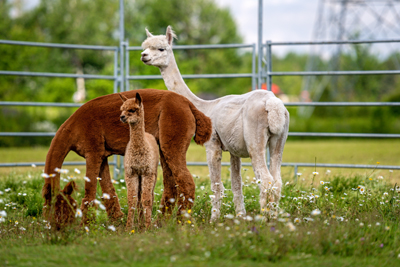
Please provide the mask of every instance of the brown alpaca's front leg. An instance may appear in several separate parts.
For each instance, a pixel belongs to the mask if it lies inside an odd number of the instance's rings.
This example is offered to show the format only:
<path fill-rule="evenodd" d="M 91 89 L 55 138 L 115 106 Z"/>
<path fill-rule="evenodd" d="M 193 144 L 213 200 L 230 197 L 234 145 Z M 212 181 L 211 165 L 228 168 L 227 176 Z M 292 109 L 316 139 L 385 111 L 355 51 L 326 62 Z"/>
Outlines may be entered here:
<path fill-rule="evenodd" d="M 127 187 L 127 191 L 128 211 L 128 215 L 126 227 L 126 231 L 130 231 L 133 227 L 135 212 L 136 208 L 137 210 L 139 195 L 139 176 L 136 174 L 131 175 L 125 174 L 125 179 Z"/>
<path fill-rule="evenodd" d="M 94 203 L 94 200 L 96 196 L 97 182 L 97 178 L 100 172 L 100 168 L 103 161 L 100 157 L 96 155 L 88 156 L 86 158 L 86 176 L 91 181 L 85 181 L 85 194 L 82 200 L 81 208 L 83 216 L 82 215 L 82 220 L 81 224 L 85 224 L 89 223 L 89 219 L 87 215 L 89 207 L 93 207 Z"/>
<path fill-rule="evenodd" d="M 100 173 L 99 177 L 101 178 L 100 183 L 101 188 L 103 193 L 109 194 L 110 198 L 111 199 L 103 199 L 109 219 L 114 220 L 116 220 L 124 216 L 124 214 L 121 210 L 119 200 L 114 187 L 111 180 L 109 167 L 107 159 L 104 159 L 101 166 L 100 171 Z"/>

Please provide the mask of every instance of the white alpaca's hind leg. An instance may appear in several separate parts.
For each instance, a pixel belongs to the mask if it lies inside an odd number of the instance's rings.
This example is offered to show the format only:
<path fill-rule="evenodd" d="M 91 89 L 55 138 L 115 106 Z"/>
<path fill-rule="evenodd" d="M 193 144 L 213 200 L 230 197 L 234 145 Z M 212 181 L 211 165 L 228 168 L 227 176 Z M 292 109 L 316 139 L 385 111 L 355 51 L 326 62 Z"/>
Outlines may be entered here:
<path fill-rule="evenodd" d="M 274 184 L 275 190 L 273 190 L 275 203 L 278 203 L 280 199 L 282 186 L 281 171 L 282 155 L 287 136 L 287 130 L 285 134 L 271 136 L 270 141 L 269 147 L 270 149 L 270 169 L 274 180 Z"/>
<path fill-rule="evenodd" d="M 207 156 L 207 160 L 210 173 L 211 185 L 211 189 L 215 196 L 211 199 L 212 205 L 211 217 L 211 221 L 216 221 L 220 216 L 221 199 L 221 195 L 223 195 L 225 189 L 221 181 L 221 165 L 222 151 L 220 143 L 216 136 L 212 136 L 210 141 L 205 144 Z"/>
<path fill-rule="evenodd" d="M 272 193 L 276 186 L 274 183 L 274 180 L 268 169 L 266 162 L 265 155 L 265 149 L 263 152 L 253 155 L 251 159 L 254 171 L 260 190 L 260 207 L 262 211 L 266 209 L 267 203 L 275 201 Z"/>
<path fill-rule="evenodd" d="M 235 209 L 237 217 L 238 216 L 242 216 L 246 214 L 242 189 L 241 165 L 241 159 L 231 154 L 230 163 L 231 161 L 231 182 L 233 197 L 233 201 L 235 205 Z"/>

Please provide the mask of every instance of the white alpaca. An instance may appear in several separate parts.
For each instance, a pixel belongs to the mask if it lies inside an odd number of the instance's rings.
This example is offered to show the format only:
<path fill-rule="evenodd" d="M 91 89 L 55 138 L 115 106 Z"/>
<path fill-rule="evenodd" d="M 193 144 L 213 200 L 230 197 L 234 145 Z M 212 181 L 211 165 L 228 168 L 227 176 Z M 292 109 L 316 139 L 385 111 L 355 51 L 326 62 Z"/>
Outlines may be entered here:
<path fill-rule="evenodd" d="M 237 216 L 246 214 L 242 189 L 241 168 L 241 159 L 250 157 L 256 177 L 260 187 L 260 204 L 262 212 L 266 207 L 267 201 L 278 202 L 280 198 L 282 182 L 280 172 L 283 148 L 287 138 L 289 123 L 289 114 L 282 102 L 271 92 L 263 90 L 257 90 L 241 95 L 229 95 L 215 100 L 207 101 L 199 98 L 192 93 L 183 80 L 175 60 L 172 48 L 173 38 L 176 37 L 169 25 L 165 35 L 154 36 L 146 29 L 147 38 L 142 45 L 143 50 L 141 60 L 146 64 L 158 67 L 168 89 L 186 97 L 200 110 L 212 119 L 213 131 L 210 141 L 205 144 L 211 181 L 211 186 L 215 196 L 212 201 L 212 213 L 211 220 L 215 221 L 220 215 L 221 198 L 224 194 L 224 187 L 221 181 L 221 159 L 222 151 L 229 151 L 231 156 L 231 181 L 235 207 Z M 267 144 L 269 145 L 270 153 L 270 162 L 271 174 L 268 169 L 265 156 Z"/>

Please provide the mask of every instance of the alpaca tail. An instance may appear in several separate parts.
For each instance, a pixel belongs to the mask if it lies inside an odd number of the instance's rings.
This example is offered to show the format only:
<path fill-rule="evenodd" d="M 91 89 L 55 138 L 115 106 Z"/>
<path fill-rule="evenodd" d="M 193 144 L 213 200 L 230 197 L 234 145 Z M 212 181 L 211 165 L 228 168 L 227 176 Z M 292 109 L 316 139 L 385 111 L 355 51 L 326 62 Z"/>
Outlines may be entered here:
<path fill-rule="evenodd" d="M 57 132 L 51 143 L 49 150 L 46 157 L 45 168 L 43 176 L 45 179 L 45 183 L 42 189 L 42 197 L 45 198 L 45 206 L 50 205 L 52 197 L 58 194 L 58 192 L 60 189 L 60 174 L 55 171 L 56 168 L 61 168 L 64 160 L 66 156 L 71 149 L 70 142 L 70 131 L 66 130 L 62 125 Z"/>
<path fill-rule="evenodd" d="M 287 111 L 282 101 L 276 97 L 271 97 L 273 98 L 269 98 L 266 102 L 266 110 L 268 113 L 268 119 L 269 129 L 272 134 L 276 134 L 278 135 L 282 133 L 285 129 L 286 119 L 286 115 L 285 115 Z"/>
<path fill-rule="evenodd" d="M 200 111 L 191 103 L 190 102 L 190 107 L 196 121 L 196 128 L 194 140 L 197 144 L 202 145 L 210 139 L 212 131 L 212 126 L 211 119 L 205 115 Z"/>

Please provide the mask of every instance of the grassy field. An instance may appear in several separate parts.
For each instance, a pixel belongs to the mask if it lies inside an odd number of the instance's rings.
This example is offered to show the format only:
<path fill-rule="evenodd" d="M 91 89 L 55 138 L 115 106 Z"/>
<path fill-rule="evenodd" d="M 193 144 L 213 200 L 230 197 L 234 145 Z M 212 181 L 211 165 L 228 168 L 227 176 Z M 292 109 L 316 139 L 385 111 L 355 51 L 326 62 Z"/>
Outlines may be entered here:
<path fill-rule="evenodd" d="M 400 165 L 400 140 L 395 139 L 371 140 L 357 140 L 349 139 L 347 140 L 338 140 L 298 141 L 288 141 L 285 146 L 283 157 L 283 162 L 298 162 L 315 163 L 331 163 L 354 164 L 376 165 L 378 161 L 382 165 Z M 33 148 L 0 148 L 0 162 L 44 162 L 48 148 L 46 147 L 37 147 Z M 187 156 L 187 162 L 199 161 L 206 162 L 205 148 L 192 143 L 188 151 Z M 343 175 L 368 174 L 371 170 L 355 169 L 330 169 L 331 173 L 335 175 Z M 9 173 L 23 173 L 29 171 L 36 171 L 32 168 L 0 168 L 0 175 L 5 175 Z M 393 179 L 400 180 L 400 172 L 389 173 L 388 170 L 376 170 L 375 173 Z M 208 167 L 189 167 L 193 174 L 205 176 L 208 174 Z M 294 176 L 293 167 L 282 167 L 282 176 L 287 177 Z M 71 151 L 65 161 L 82 161 L 83 159 Z M 305 176 L 310 176 L 315 168 L 299 168 L 297 172 L 301 172 Z M 224 152 L 222 161 L 229 162 L 229 153 Z M 252 168 L 248 168 L 249 170 L 247 175 L 254 176 Z M 321 168 L 319 172 L 324 173 L 329 169 Z M 250 162 L 250 159 L 243 159 L 243 162 Z M 227 166 L 224 170 L 228 170 Z M 84 170 L 84 168 L 79 169 Z"/>
<path fill-rule="evenodd" d="M 222 207 L 222 217 L 217 223 L 209 223 L 211 208 L 209 195 L 212 194 L 207 167 L 190 167 L 196 184 L 196 199 L 194 207 L 184 216 L 169 215 L 165 217 L 157 211 L 162 192 L 162 176 L 160 170 L 155 192 L 155 203 L 153 211 L 154 226 L 148 232 L 135 228 L 134 232 L 124 232 L 125 219 L 117 223 L 108 221 L 105 211 L 100 209 L 92 211 L 96 218 L 86 229 L 79 226 L 80 217 L 75 224 L 63 231 L 55 232 L 41 216 L 42 198 L 39 194 L 44 180 L 40 176 L 42 167 L 33 168 L 3 169 L 0 174 L 0 211 L 4 211 L 0 220 L 0 266 L 227 266 L 395 266 L 400 265 L 400 224 L 399 189 L 395 184 L 399 177 L 399 171 L 379 170 L 333 170 L 328 174 L 325 169 L 317 169 L 318 174 L 311 174 L 315 169 L 298 170 L 303 172 L 296 183 L 293 177 L 293 168 L 282 168 L 284 185 L 279 207 L 272 205 L 261 214 L 258 200 L 259 190 L 250 167 L 242 168 L 243 186 L 247 216 L 243 218 L 235 217 L 228 168 L 223 168 L 223 182 L 226 189 Z M 285 148 L 284 162 L 313 162 L 316 156 L 318 162 L 341 163 L 399 165 L 400 142 L 391 140 L 369 141 L 289 142 Z M 26 162 L 43 161 L 47 150 L 42 148 L 24 149 L 0 149 L 0 162 Z M 77 174 L 71 166 L 69 174 L 62 177 L 62 187 L 72 178 L 77 182 L 79 190 L 73 196 L 80 202 L 84 193 L 84 172 Z M 204 148 L 192 145 L 188 153 L 188 161 L 205 161 Z M 126 213 L 126 187 L 122 175 L 115 186 L 124 212 Z M 229 156 L 225 153 L 222 161 L 229 161 Z M 74 154 L 66 160 L 78 160 Z M 97 196 L 99 200 L 102 194 L 98 186 Z"/>

